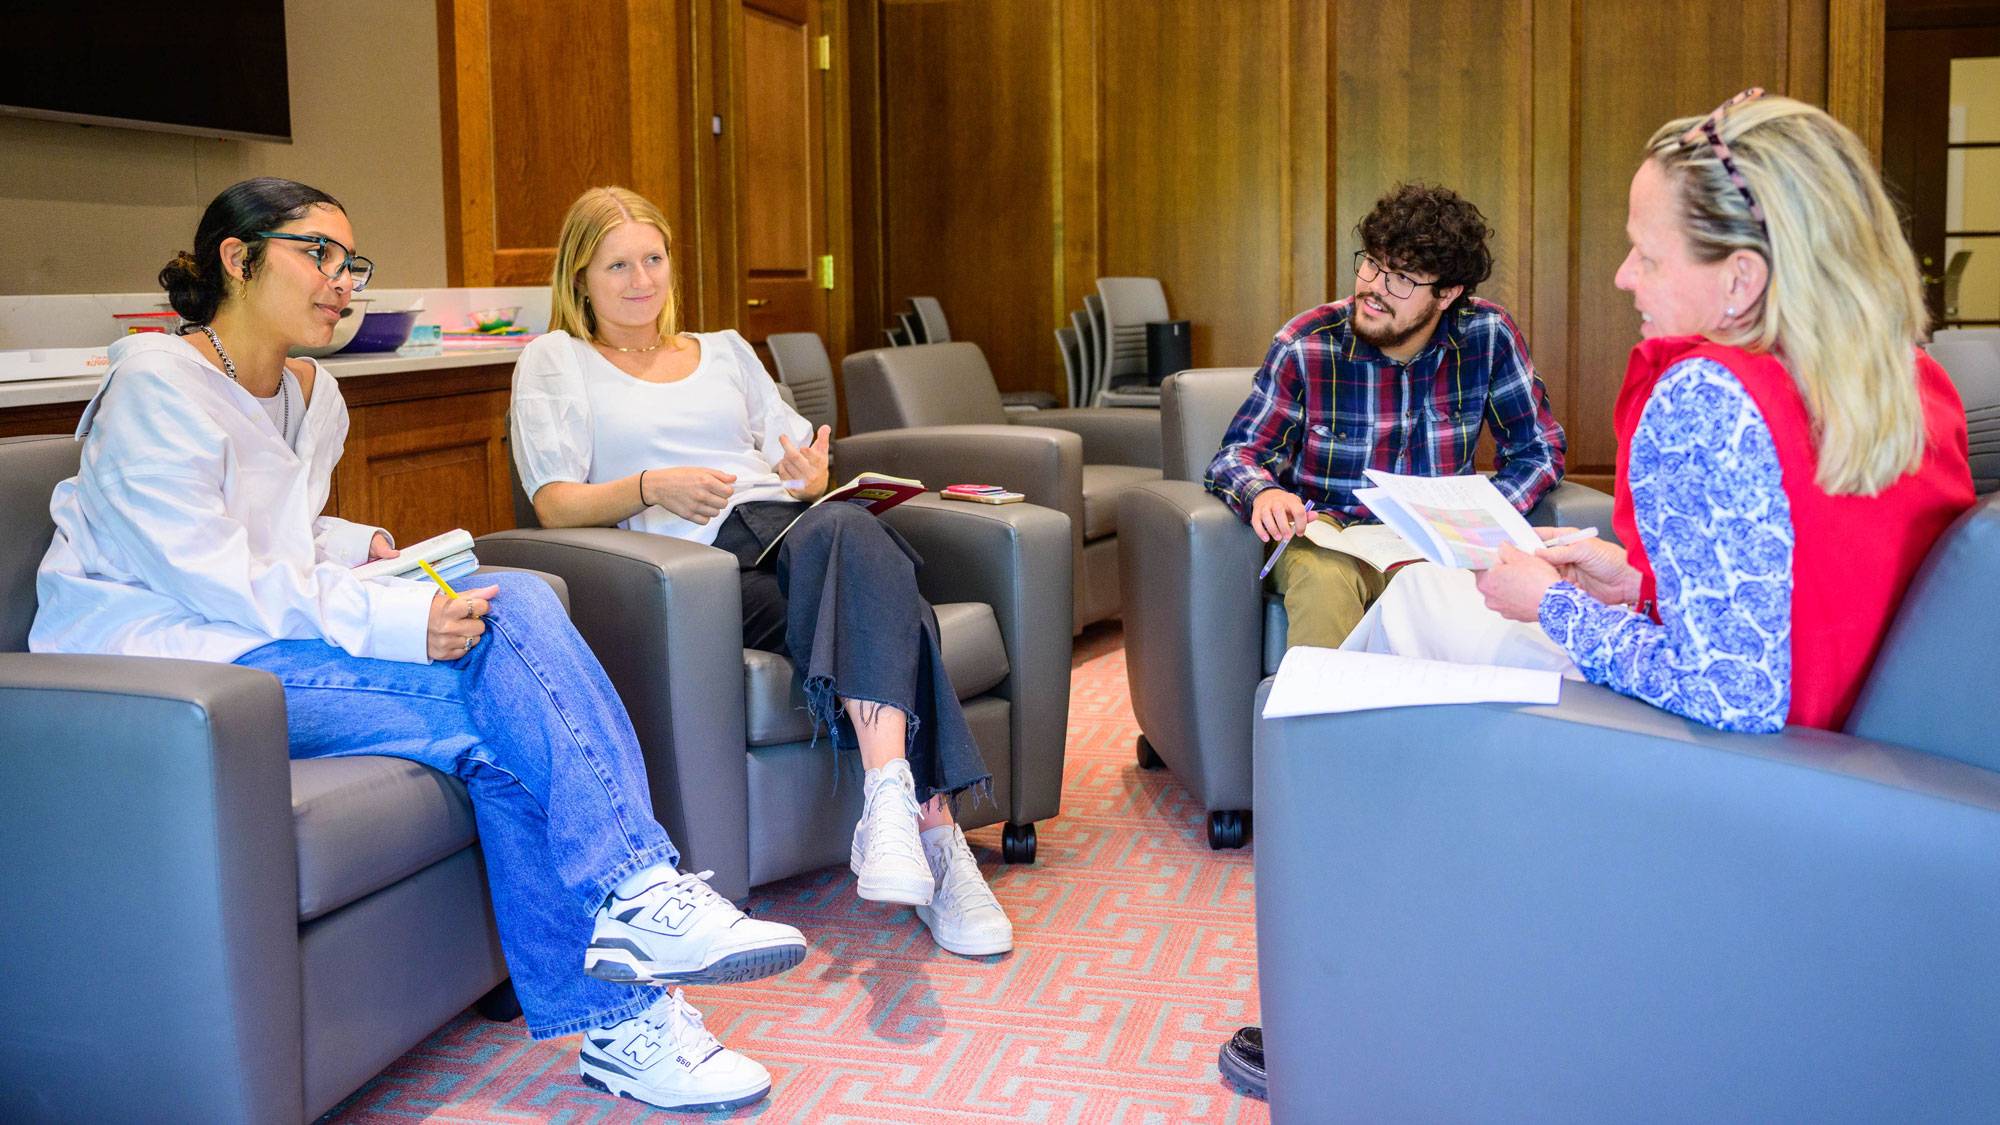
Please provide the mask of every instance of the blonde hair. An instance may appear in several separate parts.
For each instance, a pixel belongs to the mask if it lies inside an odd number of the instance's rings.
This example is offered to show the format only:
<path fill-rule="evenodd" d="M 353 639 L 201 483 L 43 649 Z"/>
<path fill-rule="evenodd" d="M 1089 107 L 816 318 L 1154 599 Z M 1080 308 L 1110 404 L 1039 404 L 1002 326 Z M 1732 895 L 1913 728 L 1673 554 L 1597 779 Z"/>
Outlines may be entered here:
<path fill-rule="evenodd" d="M 582 275 L 607 233 L 628 221 L 649 224 L 660 231 L 671 263 L 673 239 L 669 224 L 659 208 L 639 194 L 623 187 L 610 186 L 588 189 L 567 210 L 558 239 L 552 277 L 550 328 L 587 340 L 597 339 L 595 316 L 587 301 Z M 669 288 L 658 320 L 662 339 L 678 331 L 678 271 L 672 273 Z"/>
<path fill-rule="evenodd" d="M 1737 105 L 1724 114 L 1717 130 L 1765 217 L 1760 224 L 1703 133 L 1681 140 L 1702 118 L 1672 120 L 1652 135 L 1647 152 L 1677 186 L 1686 238 L 1696 260 L 1715 263 L 1742 249 L 1761 255 L 1770 268 L 1766 292 L 1736 326 L 1715 334 L 1717 342 L 1778 356 L 1800 390 L 1815 432 L 1818 485 L 1830 494 L 1871 495 L 1921 465 L 1927 429 L 1915 373 L 1915 348 L 1929 328 L 1915 257 L 1867 152 L 1855 134 L 1822 110 L 1788 98 L 1767 97 Z"/>

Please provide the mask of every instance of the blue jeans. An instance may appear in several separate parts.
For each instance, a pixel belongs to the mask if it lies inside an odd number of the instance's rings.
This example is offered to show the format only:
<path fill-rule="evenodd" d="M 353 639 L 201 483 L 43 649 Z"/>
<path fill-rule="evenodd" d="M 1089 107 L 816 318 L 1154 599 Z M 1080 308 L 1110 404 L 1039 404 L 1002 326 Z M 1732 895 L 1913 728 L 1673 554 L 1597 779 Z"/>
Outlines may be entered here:
<path fill-rule="evenodd" d="M 530 575 L 502 574 L 475 582 L 499 585 L 481 642 L 461 659 L 424 665 L 359 658 L 317 639 L 276 641 L 245 654 L 235 663 L 275 673 L 285 688 L 291 757 L 384 755 L 413 760 L 461 779 L 471 797 L 503 950 L 532 1035 L 540 1039 L 616 1022 L 647 1007 L 661 994 L 655 988 L 598 981 L 583 974 L 584 957 L 597 908 L 623 876 L 656 864 L 678 864 L 678 852 L 650 812 L 649 790 L 635 731 L 610 682 L 546 583 Z"/>

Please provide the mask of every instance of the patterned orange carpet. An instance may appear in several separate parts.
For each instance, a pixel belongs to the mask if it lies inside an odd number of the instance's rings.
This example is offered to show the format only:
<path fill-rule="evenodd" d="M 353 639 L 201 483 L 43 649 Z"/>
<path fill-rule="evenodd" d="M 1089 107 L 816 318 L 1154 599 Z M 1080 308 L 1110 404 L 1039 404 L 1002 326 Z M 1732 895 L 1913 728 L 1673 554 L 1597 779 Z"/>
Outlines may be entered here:
<path fill-rule="evenodd" d="M 970 836 L 1017 931 L 1012 955 L 968 961 L 936 948 L 910 909 L 859 901 L 844 866 L 759 888 L 751 907 L 757 914 L 798 925 L 813 942 L 808 961 L 790 973 L 747 985 L 693 989 L 688 994 L 723 1042 L 760 1060 L 773 1074 L 774 1090 L 761 1104 L 715 1118 L 830 1123 L 937 1121 L 1087 1123 L 1267 1122 L 1265 1104 L 1237 1095 L 1216 1076 L 1216 1049 L 1257 1011 L 1251 852 L 1210 852 L 1200 809 L 1167 773 L 1137 770 L 1121 637 L 1114 626 L 1086 632 L 1075 651 L 1062 816 L 1040 824 L 1036 865 L 1001 866 L 997 825 Z M 520 1023 L 494 1024 L 467 1013 L 410 1052 L 326 1119 L 343 1123 L 470 1122 L 624 1122 L 686 1119 L 595 1093 L 576 1077 L 576 1038 L 533 1043 Z"/>

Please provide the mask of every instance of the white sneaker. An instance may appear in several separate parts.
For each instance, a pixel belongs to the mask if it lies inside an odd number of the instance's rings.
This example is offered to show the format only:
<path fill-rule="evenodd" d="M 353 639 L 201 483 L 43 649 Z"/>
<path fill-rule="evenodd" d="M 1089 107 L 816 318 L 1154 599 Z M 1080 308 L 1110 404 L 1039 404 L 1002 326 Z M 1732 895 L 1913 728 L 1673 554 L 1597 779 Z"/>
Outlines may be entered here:
<path fill-rule="evenodd" d="M 918 832 L 918 810 L 913 779 L 905 759 L 894 759 L 881 768 L 866 771 L 864 778 L 864 810 L 853 834 L 849 866 L 858 878 L 858 894 L 861 899 L 921 906 L 931 902 L 935 885 L 933 874 L 925 862 Z"/>
<path fill-rule="evenodd" d="M 769 1073 L 761 1064 L 723 1046 L 704 1026 L 700 1015 L 675 988 L 644 1012 L 613 1025 L 585 1032 L 578 1070 L 584 1084 L 614 1095 L 679 1112 L 714 1112 L 734 1109 L 763 1099 L 772 1087 Z"/>
<path fill-rule="evenodd" d="M 923 845 L 928 864 L 937 881 L 932 904 L 918 907 L 916 913 L 932 933 L 938 944 L 947 950 L 967 957 L 1006 953 L 1014 947 L 1011 924 L 983 876 L 961 829 L 954 824 L 925 833 Z"/>
<path fill-rule="evenodd" d="M 803 961 L 807 944 L 800 931 L 787 925 L 750 918 L 708 886 L 711 871 L 683 875 L 664 868 L 662 880 L 629 899 L 613 893 L 598 913 L 584 968 L 589 976 L 616 982 L 650 984 L 705 984 L 749 981 L 781 972 Z"/>

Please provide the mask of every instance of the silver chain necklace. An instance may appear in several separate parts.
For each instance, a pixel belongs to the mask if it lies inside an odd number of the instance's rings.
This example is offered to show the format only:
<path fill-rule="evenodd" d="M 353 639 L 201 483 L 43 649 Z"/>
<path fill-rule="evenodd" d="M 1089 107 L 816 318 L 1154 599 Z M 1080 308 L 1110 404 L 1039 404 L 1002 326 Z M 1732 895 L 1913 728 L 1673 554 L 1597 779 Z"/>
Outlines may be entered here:
<path fill-rule="evenodd" d="M 222 345 L 216 333 L 208 325 L 197 325 L 198 329 L 205 335 L 215 350 L 223 366 L 225 374 L 233 381 L 240 382 L 233 361 Z M 281 369 L 279 384 L 279 393 L 281 397 L 283 418 L 281 425 L 281 439 L 288 443 L 291 439 L 289 429 L 290 397 L 289 388 L 284 378 L 285 372 Z"/>

